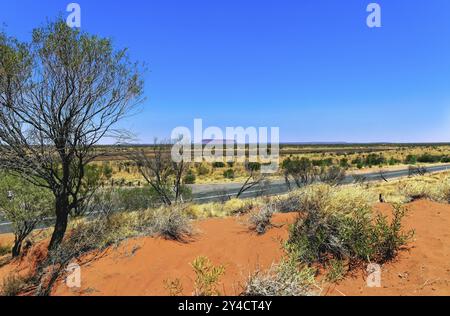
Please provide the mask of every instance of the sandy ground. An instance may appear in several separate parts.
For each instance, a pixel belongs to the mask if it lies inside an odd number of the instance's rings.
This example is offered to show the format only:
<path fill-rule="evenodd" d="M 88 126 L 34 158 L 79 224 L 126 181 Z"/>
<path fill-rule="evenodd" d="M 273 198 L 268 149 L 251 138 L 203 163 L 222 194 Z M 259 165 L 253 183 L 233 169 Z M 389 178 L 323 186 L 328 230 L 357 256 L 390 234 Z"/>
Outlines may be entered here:
<path fill-rule="evenodd" d="M 294 214 L 276 214 L 274 221 L 282 227 L 272 229 L 263 236 L 258 236 L 248 230 L 242 218 L 211 219 L 196 223 L 197 233 L 193 240 L 187 243 L 181 243 L 155 238 L 141 238 L 128 241 L 117 248 L 108 250 L 99 258 L 82 266 L 82 290 L 75 291 L 68 289 L 61 280 L 55 288 L 53 295 L 168 295 L 168 291 L 164 286 L 164 280 L 181 279 L 185 295 L 192 294 L 194 275 L 190 263 L 198 256 L 207 256 L 215 265 L 224 264 L 227 271 L 221 280 L 221 293 L 227 295 L 238 295 L 247 276 L 259 265 L 265 269 L 282 257 L 281 243 L 288 237 L 287 224 L 293 221 Z M 367 288 L 364 271 L 355 271 L 339 284 L 323 286 L 322 295 L 450 295 L 450 205 L 444 205 L 426 201 L 418 201 L 409 205 L 409 214 L 405 221 L 406 229 L 415 229 L 415 237 L 406 249 L 402 250 L 396 260 L 382 266 L 381 288 Z M 12 271 L 23 271 L 24 264 L 14 263 L 0 267 L 0 279 Z M 389 205 L 377 205 L 376 209 L 384 213 L 389 211 Z"/>

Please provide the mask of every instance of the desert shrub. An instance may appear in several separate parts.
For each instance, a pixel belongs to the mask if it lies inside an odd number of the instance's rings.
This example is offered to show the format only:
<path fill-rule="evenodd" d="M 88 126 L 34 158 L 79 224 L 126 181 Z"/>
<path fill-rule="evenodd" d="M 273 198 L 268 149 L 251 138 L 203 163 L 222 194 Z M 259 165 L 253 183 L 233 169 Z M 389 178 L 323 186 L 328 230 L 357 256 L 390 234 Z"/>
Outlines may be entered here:
<path fill-rule="evenodd" d="M 405 233 L 402 230 L 402 221 L 406 214 L 407 209 L 396 203 L 393 207 L 392 219 L 390 223 L 385 215 L 378 214 L 375 220 L 375 223 L 370 231 L 373 239 L 371 242 L 373 245 L 373 259 L 376 261 L 381 263 L 394 258 L 401 247 L 407 243 L 413 236 L 414 232 L 412 230 Z"/>
<path fill-rule="evenodd" d="M 0 257 L 5 255 L 9 253 L 10 253 L 12 247 L 10 246 L 4 245 L 0 245 Z"/>
<path fill-rule="evenodd" d="M 339 165 L 342 168 L 347 169 L 351 166 L 350 165 L 347 158 L 342 158 L 341 160 L 340 158 Z"/>
<path fill-rule="evenodd" d="M 158 235 L 164 238 L 180 241 L 183 241 L 187 237 L 192 235 L 193 231 L 190 221 L 184 209 L 180 206 L 176 205 L 177 206 L 166 207 L 162 207 L 158 209 L 152 209 L 139 213 L 138 218 L 137 230 L 148 235 Z"/>
<path fill-rule="evenodd" d="M 327 270 L 325 280 L 332 283 L 336 283 L 344 278 L 347 272 L 345 264 L 345 262 L 341 260 L 332 259 L 326 266 Z"/>
<path fill-rule="evenodd" d="M 450 183 L 445 183 L 443 186 L 442 193 L 442 197 L 444 202 L 445 201 L 446 203 L 450 203 Z"/>
<path fill-rule="evenodd" d="M 314 295 L 312 288 L 314 281 L 315 271 L 308 267 L 303 267 L 299 268 L 296 260 L 290 259 L 284 259 L 278 264 L 274 264 L 271 268 L 265 271 L 258 269 L 248 278 L 242 295 L 247 296 L 307 296 Z"/>
<path fill-rule="evenodd" d="M 344 168 L 337 166 L 332 166 L 327 168 L 323 167 L 321 169 L 318 176 L 320 181 L 331 185 L 337 185 L 343 182 L 344 178 L 345 180 L 346 173 Z"/>
<path fill-rule="evenodd" d="M 216 162 L 213 162 L 212 164 L 213 168 L 223 168 L 225 167 L 225 163 L 220 161 Z"/>
<path fill-rule="evenodd" d="M 414 181 L 409 181 L 399 184 L 399 189 L 400 193 L 406 197 L 408 201 L 413 201 L 421 199 L 428 199 L 436 201 L 440 201 L 440 196 L 439 189 L 437 185 L 433 185 L 423 180 L 416 180 Z"/>
<path fill-rule="evenodd" d="M 248 213 L 252 209 L 259 205 L 263 205 L 261 201 L 256 199 L 243 199 L 231 198 L 223 203 L 215 202 L 200 204 L 189 204 L 185 206 L 185 212 L 189 217 L 194 219 L 216 217 L 221 217 Z"/>
<path fill-rule="evenodd" d="M 413 165 L 417 163 L 417 157 L 418 156 L 414 155 L 408 154 L 410 155 L 407 155 L 404 161 L 405 164 L 411 164 Z"/>
<path fill-rule="evenodd" d="M 127 214 L 113 214 L 109 216 L 103 215 L 89 222 L 81 221 L 76 225 L 72 229 L 58 246 L 50 251 L 44 259 L 38 265 L 32 281 L 35 286 L 35 294 L 38 296 L 49 296 L 55 283 L 61 276 L 68 265 L 69 264 L 84 254 L 91 253 L 94 258 L 99 254 L 107 247 L 117 243 L 136 234 L 132 229 L 133 222 Z"/>
<path fill-rule="evenodd" d="M 32 231 L 48 216 L 53 213 L 54 201 L 51 191 L 32 184 L 18 177 L 8 174 L 0 173 L 0 216 L 11 222 L 15 239 L 12 249 L 12 256 L 16 257 L 20 255 L 23 243 Z"/>
<path fill-rule="evenodd" d="M 227 179 L 234 179 L 235 175 L 235 173 L 233 169 L 228 169 L 223 172 L 223 177 Z"/>
<path fill-rule="evenodd" d="M 196 177 L 193 171 L 191 170 L 189 170 L 183 179 L 184 184 L 194 184 L 196 180 Z"/>
<path fill-rule="evenodd" d="M 417 158 L 417 162 L 424 163 L 436 163 L 441 161 L 442 157 L 443 156 L 437 155 L 432 155 L 428 153 L 425 153 L 418 157 Z"/>
<path fill-rule="evenodd" d="M 249 221 L 250 225 L 250 229 L 255 231 L 259 234 L 264 234 L 267 230 L 269 228 L 272 226 L 271 220 L 275 211 L 274 207 L 270 204 L 267 204 L 258 210 L 250 214 Z"/>
<path fill-rule="evenodd" d="M 202 163 L 196 165 L 197 170 L 197 174 L 201 176 L 206 175 L 208 175 L 210 173 L 210 169 L 208 168 L 206 164 Z"/>
<path fill-rule="evenodd" d="M 403 234 L 401 224 L 406 213 L 399 207 L 394 207 L 392 223 L 388 223 L 387 219 L 380 215 L 373 217 L 370 204 L 364 205 L 364 203 L 348 201 L 341 206 L 338 196 L 330 193 L 331 199 L 327 198 L 323 201 L 309 204 L 309 209 L 300 214 L 290 231 L 290 235 L 287 245 L 288 250 L 295 252 L 300 260 L 308 264 L 318 263 L 322 264 L 327 263 L 330 259 L 343 260 L 348 260 L 350 266 L 369 260 L 381 263 L 391 258 L 401 246 L 405 244 L 410 236 L 410 232 Z M 345 202 L 345 198 L 340 200 Z"/>
<path fill-rule="evenodd" d="M 203 256 L 199 256 L 191 264 L 196 276 L 194 283 L 194 296 L 213 296 L 220 295 L 218 288 L 218 284 L 221 276 L 225 273 L 225 267 L 222 265 L 218 266 L 214 266 L 208 258 Z"/>
<path fill-rule="evenodd" d="M 365 161 L 364 160 L 365 165 L 370 166 L 381 165 L 386 163 L 386 159 L 383 155 L 379 154 L 372 153 L 366 156 Z"/>
<path fill-rule="evenodd" d="M 0 296 L 16 296 L 20 294 L 24 289 L 26 286 L 27 288 L 27 282 L 26 278 L 22 277 L 17 274 L 9 274 L 4 278 L 0 288 Z"/>
<path fill-rule="evenodd" d="M 271 201 L 272 205 L 275 209 L 277 212 L 286 213 L 294 212 L 298 212 L 300 209 L 301 202 L 300 195 L 298 192 L 291 192 L 284 196 L 277 197 Z"/>
<path fill-rule="evenodd" d="M 301 187 L 310 184 L 314 182 L 316 178 L 316 171 L 311 161 L 307 158 L 303 157 L 299 159 L 298 157 L 292 158 L 289 157 L 283 161 L 281 166 L 283 170 L 284 176 L 286 181 L 290 186 L 290 179 L 292 179 L 297 187 Z"/>
<path fill-rule="evenodd" d="M 401 163 L 401 161 L 393 157 L 391 157 L 388 162 L 388 164 L 392 166 L 397 164 Z"/>
<path fill-rule="evenodd" d="M 143 210 L 154 207 L 159 203 L 159 197 L 155 190 L 147 186 L 141 188 L 137 188 L 117 189 L 116 194 L 118 195 L 117 199 L 119 203 L 121 209 L 125 211 L 136 211 Z"/>
<path fill-rule="evenodd" d="M 376 196 L 372 193 L 359 187 L 351 186 L 345 186 L 335 187 L 325 184 L 315 184 L 304 188 L 296 192 L 298 199 L 298 212 L 309 212 L 309 210 L 320 209 L 327 213 L 338 213 L 347 214 L 355 211 L 359 209 L 370 210 L 373 204 L 376 200 Z"/>

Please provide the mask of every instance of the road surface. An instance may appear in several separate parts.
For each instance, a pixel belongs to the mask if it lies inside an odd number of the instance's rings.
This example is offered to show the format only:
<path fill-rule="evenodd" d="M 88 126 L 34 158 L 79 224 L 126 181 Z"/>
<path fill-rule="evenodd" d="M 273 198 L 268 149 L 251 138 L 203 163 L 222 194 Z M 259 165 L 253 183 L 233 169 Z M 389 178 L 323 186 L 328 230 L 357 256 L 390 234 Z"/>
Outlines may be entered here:
<path fill-rule="evenodd" d="M 242 185 L 241 183 L 227 183 L 225 184 L 202 184 L 192 185 L 193 201 L 197 203 L 203 203 L 221 201 L 231 197 L 235 197 Z M 250 198 L 263 195 L 265 196 L 281 194 L 288 192 L 288 187 L 284 181 L 284 180 L 271 181 L 264 190 L 257 188 L 250 189 L 250 190 L 243 193 L 240 198 Z M 409 175 L 409 169 L 401 169 L 403 170 L 387 171 L 382 174 L 387 180 L 405 177 Z M 366 181 L 383 181 L 379 171 L 371 173 L 365 173 L 360 175 L 365 177 Z M 426 167 L 427 172 L 440 172 L 450 170 L 450 164 L 443 165 Z M 11 224 L 0 220 L 0 234 L 11 232 Z M 343 184 L 353 183 L 354 179 L 352 175 L 349 175 L 344 178 Z M 51 221 L 49 221 L 46 226 L 51 225 Z M 292 185 L 293 189 L 296 185 Z"/>

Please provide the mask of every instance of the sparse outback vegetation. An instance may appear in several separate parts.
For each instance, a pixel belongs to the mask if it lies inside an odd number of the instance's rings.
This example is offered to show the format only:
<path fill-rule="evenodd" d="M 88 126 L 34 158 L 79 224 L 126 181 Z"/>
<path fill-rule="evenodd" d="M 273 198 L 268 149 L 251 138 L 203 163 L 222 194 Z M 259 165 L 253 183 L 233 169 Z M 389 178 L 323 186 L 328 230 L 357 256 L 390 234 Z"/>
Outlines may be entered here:
<path fill-rule="evenodd" d="M 300 261 L 310 265 L 318 263 L 323 265 L 328 263 L 331 259 L 340 260 L 346 260 L 351 268 L 357 266 L 363 262 L 375 262 L 382 263 L 394 257 L 397 252 L 412 237 L 412 232 L 403 232 L 401 223 L 406 213 L 405 208 L 395 205 L 393 212 L 393 218 L 390 223 L 385 216 L 373 213 L 372 205 L 366 195 L 354 188 L 334 188 L 322 185 L 308 187 L 303 197 L 302 208 L 295 223 L 291 226 L 290 237 L 287 243 L 287 249 L 295 253 Z M 356 190 L 352 195 L 352 190 Z"/>
<path fill-rule="evenodd" d="M 313 284 L 315 283 L 315 270 L 311 268 L 304 266 L 299 267 L 298 263 L 295 258 L 285 258 L 279 264 L 274 264 L 266 271 L 259 269 L 249 276 L 242 295 L 247 296 L 308 296 L 315 295 Z"/>

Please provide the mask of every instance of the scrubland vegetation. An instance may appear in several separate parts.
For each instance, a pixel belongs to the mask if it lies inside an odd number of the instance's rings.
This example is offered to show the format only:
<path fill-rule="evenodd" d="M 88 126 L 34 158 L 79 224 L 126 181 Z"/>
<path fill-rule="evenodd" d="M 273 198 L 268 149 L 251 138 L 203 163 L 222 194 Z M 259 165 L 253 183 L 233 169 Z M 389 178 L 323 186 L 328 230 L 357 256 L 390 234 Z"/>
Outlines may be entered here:
<path fill-rule="evenodd" d="M 93 260 L 108 248 L 119 246 L 122 241 L 143 236 L 168 239 L 174 242 L 187 243 L 197 234 L 192 221 L 210 217 L 243 216 L 248 229 L 262 235 L 273 229 L 272 216 L 278 212 L 294 212 L 298 215 L 289 229 L 289 237 L 283 246 L 286 257 L 266 271 L 258 270 L 250 275 L 242 291 L 242 295 L 315 295 L 320 287 L 316 284 L 320 269 L 327 270 L 326 281 L 336 282 L 345 277 L 347 272 L 362 267 L 369 262 L 384 263 L 394 258 L 413 236 L 413 231 L 405 231 L 401 222 L 409 212 L 404 203 L 424 199 L 445 203 L 450 202 L 450 182 L 444 175 L 426 175 L 421 164 L 450 162 L 449 145 L 432 146 L 358 145 L 322 148 L 316 147 L 283 147 L 281 167 L 277 176 L 285 179 L 291 192 L 284 195 L 243 200 L 237 199 L 252 188 L 263 188 L 266 182 L 259 162 L 236 162 L 193 163 L 171 160 L 169 142 L 162 142 L 146 147 L 114 147 L 98 146 L 99 141 L 112 133 L 120 139 L 130 135 L 113 127 L 142 101 L 143 87 L 142 70 L 138 63 L 130 61 L 125 49 L 115 50 L 111 41 L 67 27 L 63 20 L 33 30 L 33 40 L 27 44 L 0 32 L 0 216 L 13 224 L 14 244 L 0 246 L 0 255 L 10 253 L 14 263 L 27 256 L 33 257 L 34 265 L 27 275 L 10 274 L 2 282 L 0 295 L 50 295 L 55 284 L 63 275 L 69 263 Z M 242 180 L 242 185 L 235 197 L 218 202 L 199 205 L 191 203 L 189 183 Z M 208 258 L 200 256 L 190 264 L 195 274 L 194 295 L 220 295 L 219 282 L 227 270 L 222 264 L 214 265 Z M 366 168 L 392 166 L 397 164 L 418 165 L 410 170 L 411 178 L 382 184 L 371 184 L 355 174 L 355 184 L 340 187 L 347 173 Z M 373 206 L 376 201 L 393 203 L 393 213 L 389 215 L 375 213 Z M 181 282 L 174 280 L 165 282 L 171 295 L 183 293 Z M 50 223 L 55 225 L 52 230 L 44 228 Z M 41 228 L 39 235 L 32 234 Z"/>
<path fill-rule="evenodd" d="M 407 206 L 401 204 L 420 198 L 441 202 L 448 202 L 450 182 L 446 173 L 426 176 L 417 176 L 387 183 L 358 184 L 335 186 L 324 183 L 313 184 L 280 196 L 241 200 L 237 199 L 201 205 L 183 204 L 150 208 L 144 204 L 133 211 L 128 211 L 120 204 L 121 194 L 113 191 L 97 193 L 91 201 L 93 208 L 100 214 L 91 220 L 75 219 L 69 225 L 69 233 L 61 244 L 40 261 L 34 274 L 28 277 L 9 277 L 4 280 L 4 294 L 33 289 L 32 294 L 47 295 L 67 264 L 85 254 L 97 255 L 108 247 L 120 244 L 122 240 L 142 236 L 155 236 L 189 243 L 189 238 L 197 233 L 192 224 L 193 219 L 228 216 L 248 216 L 248 228 L 262 235 L 272 227 L 271 218 L 275 212 L 297 212 L 297 218 L 290 228 L 290 236 L 285 244 L 286 258 L 266 271 L 258 270 L 250 276 L 243 291 L 243 295 L 315 295 L 321 291 L 316 279 L 319 268 L 327 271 L 324 280 L 328 282 L 337 282 L 345 277 L 350 270 L 362 268 L 369 262 L 383 263 L 392 259 L 412 239 L 413 231 L 405 231 L 402 226 L 403 217 L 408 216 Z M 207 280 L 198 281 L 198 295 L 218 295 L 213 288 L 206 289 L 208 281 L 213 285 L 223 272 L 214 270 L 206 259 L 198 260 L 195 270 Z M 393 213 L 389 215 L 375 213 L 373 206 L 378 200 L 379 191 L 383 194 L 386 200 L 393 202 Z M 166 286 L 176 293 L 177 281 L 170 281 Z M 211 275 L 199 273 L 203 269 L 210 270 Z"/>

